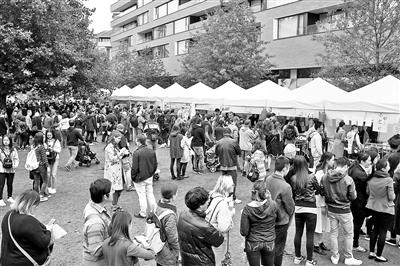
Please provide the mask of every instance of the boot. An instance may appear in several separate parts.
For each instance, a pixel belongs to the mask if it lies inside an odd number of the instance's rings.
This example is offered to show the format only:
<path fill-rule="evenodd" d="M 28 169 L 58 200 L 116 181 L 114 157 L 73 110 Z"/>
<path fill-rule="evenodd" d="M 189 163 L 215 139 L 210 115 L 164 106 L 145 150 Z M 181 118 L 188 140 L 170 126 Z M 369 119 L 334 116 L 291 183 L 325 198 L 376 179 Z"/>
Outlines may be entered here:
<path fill-rule="evenodd" d="M 173 169 L 170 169 L 171 177 L 172 180 L 175 180 L 176 178 L 175 174 Z"/>

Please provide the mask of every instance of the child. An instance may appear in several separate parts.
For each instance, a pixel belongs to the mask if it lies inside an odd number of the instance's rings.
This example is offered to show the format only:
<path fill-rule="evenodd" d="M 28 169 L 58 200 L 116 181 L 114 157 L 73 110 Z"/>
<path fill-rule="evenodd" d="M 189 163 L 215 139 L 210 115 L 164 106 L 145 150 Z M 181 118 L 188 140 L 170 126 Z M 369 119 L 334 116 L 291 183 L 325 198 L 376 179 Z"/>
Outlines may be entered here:
<path fill-rule="evenodd" d="M 188 178 L 188 176 L 186 176 L 186 169 L 187 165 L 191 158 L 191 143 L 192 137 L 190 136 L 190 132 L 188 131 L 184 128 L 182 128 L 181 133 L 183 136 L 183 137 L 180 144 L 183 151 L 182 157 L 180 163 L 180 171 L 181 177 L 186 178 Z"/>
<path fill-rule="evenodd" d="M 131 226 L 132 218 L 128 212 L 124 211 L 119 211 L 114 213 L 112 217 L 111 223 L 109 229 L 109 234 L 111 237 L 106 239 L 102 245 L 103 253 L 106 265 L 111 266 L 140 266 L 138 258 L 142 258 L 146 260 L 150 260 L 155 258 L 155 255 L 153 251 L 148 249 L 143 248 L 139 243 L 134 240 L 132 241 L 129 235 L 129 227 Z"/>
<path fill-rule="evenodd" d="M 19 159 L 17 150 L 13 147 L 12 138 L 6 134 L 2 139 L 2 144 L 0 148 L 0 203 L 0 207 L 3 207 L 7 205 L 3 199 L 3 190 L 5 185 L 7 185 L 7 198 L 6 198 L 9 203 L 13 203 L 14 199 L 12 198 L 13 188 L 13 184 L 15 173 L 15 171 L 19 164 Z"/>

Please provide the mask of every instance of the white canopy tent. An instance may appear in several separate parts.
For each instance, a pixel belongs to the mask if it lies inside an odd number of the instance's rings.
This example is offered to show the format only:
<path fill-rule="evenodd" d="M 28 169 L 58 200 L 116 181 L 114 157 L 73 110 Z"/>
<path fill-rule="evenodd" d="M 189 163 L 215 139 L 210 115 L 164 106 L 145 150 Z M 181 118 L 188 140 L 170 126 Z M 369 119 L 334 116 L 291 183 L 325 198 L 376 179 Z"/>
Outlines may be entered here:
<path fill-rule="evenodd" d="M 215 96 L 215 90 L 199 81 L 198 83 L 186 89 L 188 94 L 193 98 L 192 102 L 196 104 L 217 104 L 223 101 L 219 101 Z"/>
<path fill-rule="evenodd" d="M 269 80 L 268 80 L 253 87 L 248 89 L 243 97 L 244 99 L 248 99 L 258 103 L 258 104 L 262 106 L 284 108 L 293 108 L 290 104 L 292 99 L 292 95 L 290 90 L 279 85 Z"/>
<path fill-rule="evenodd" d="M 158 99 L 163 100 L 167 93 L 167 91 L 157 84 L 154 84 L 154 85 L 148 88 L 148 93 L 149 97 L 160 98 Z"/>
<path fill-rule="evenodd" d="M 165 89 L 166 91 L 166 95 L 165 100 L 166 102 L 179 103 L 189 103 L 193 101 L 192 97 L 191 97 L 186 89 L 177 83 L 175 83 Z"/>
<path fill-rule="evenodd" d="M 112 93 L 111 98 L 113 100 L 133 100 L 134 97 L 133 96 L 132 89 L 126 85 L 125 85 L 118 89 L 117 89 Z"/>
<path fill-rule="evenodd" d="M 226 106 L 230 105 L 237 106 L 252 106 L 250 101 L 244 101 L 243 97 L 246 93 L 246 90 L 231 81 L 228 81 L 214 90 L 215 92 L 213 96 L 213 98 L 217 99 L 221 99 L 223 100 L 222 104 Z"/>

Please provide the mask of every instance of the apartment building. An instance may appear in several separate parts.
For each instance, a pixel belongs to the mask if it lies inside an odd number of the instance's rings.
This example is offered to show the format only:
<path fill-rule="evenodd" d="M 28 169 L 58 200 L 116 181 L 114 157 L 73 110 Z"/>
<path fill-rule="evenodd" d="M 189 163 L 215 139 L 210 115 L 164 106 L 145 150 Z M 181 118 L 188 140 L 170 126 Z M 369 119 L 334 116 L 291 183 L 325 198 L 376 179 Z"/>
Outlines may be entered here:
<path fill-rule="evenodd" d="M 312 73 L 316 71 L 319 67 L 316 59 L 319 54 L 324 52 L 323 46 L 312 38 L 316 34 L 323 34 L 327 27 L 335 27 L 331 22 L 333 16 L 343 16 L 343 0 L 248 0 L 250 6 L 262 28 L 261 39 L 268 42 L 265 51 L 272 57 L 271 61 L 274 65 L 273 70 L 279 74 L 279 82 L 286 87 L 294 88 L 302 85 L 309 81 Z M 201 29 L 204 20 L 208 11 L 221 4 L 221 0 L 120 0 L 112 4 L 113 19 L 111 23 L 113 30 L 111 35 L 112 55 L 116 53 L 123 47 L 140 52 L 148 48 L 155 55 L 161 57 L 168 72 L 173 75 L 177 75 L 181 72 L 180 60 L 189 50 L 189 43 L 193 35 Z"/>
<path fill-rule="evenodd" d="M 101 51 L 104 51 L 110 59 L 111 57 L 111 47 L 112 49 L 111 40 L 112 30 L 107 30 L 109 31 L 103 31 L 95 35 L 96 48 Z"/>

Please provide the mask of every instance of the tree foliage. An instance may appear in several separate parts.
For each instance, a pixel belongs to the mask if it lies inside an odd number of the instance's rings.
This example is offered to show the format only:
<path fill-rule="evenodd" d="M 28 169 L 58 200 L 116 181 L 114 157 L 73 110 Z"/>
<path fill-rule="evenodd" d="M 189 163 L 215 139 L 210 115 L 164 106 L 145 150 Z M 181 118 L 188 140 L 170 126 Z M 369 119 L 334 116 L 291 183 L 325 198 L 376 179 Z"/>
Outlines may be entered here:
<path fill-rule="evenodd" d="M 326 54 L 320 56 L 320 62 L 322 69 L 318 75 L 329 80 L 338 86 L 352 90 L 364 86 L 390 74 L 399 76 L 400 72 L 400 1 L 396 0 L 356 0 L 352 1 L 348 1 L 345 11 L 341 16 L 334 16 L 333 22 L 340 31 L 331 31 L 317 38 L 326 47 Z"/>
<path fill-rule="evenodd" d="M 166 86 L 170 83 L 162 61 L 160 58 L 153 56 L 151 50 L 147 49 L 139 54 L 135 51 L 130 51 L 127 49 L 122 49 L 117 55 L 112 58 L 111 65 L 111 73 L 114 87 L 120 87 L 124 85 L 131 87 L 137 86 L 139 84 L 145 87 L 149 87 L 157 83 L 162 86 Z"/>
<path fill-rule="evenodd" d="M 261 27 L 255 20 L 255 18 L 248 6 L 241 1 L 233 0 L 217 8 L 211 12 L 203 23 L 203 30 L 199 32 L 193 37 L 193 41 L 189 48 L 189 52 L 181 61 L 183 70 L 183 74 L 178 77 L 179 82 L 186 84 L 200 81 L 210 86 L 215 87 L 220 85 L 230 80 L 243 87 L 247 88 L 259 83 L 264 79 L 269 72 L 271 65 L 269 61 L 269 56 L 264 54 L 265 42 L 259 40 L 261 32 Z"/>
<path fill-rule="evenodd" d="M 16 65 L 4 67 L 0 73 L 0 98 L 4 100 L 5 96 L 15 91 L 26 91 L 32 89 L 48 94 L 55 94 L 61 91 L 75 91 L 93 89 L 93 85 L 87 74 L 93 63 L 93 56 L 92 52 L 94 47 L 93 34 L 88 28 L 92 11 L 84 6 L 81 0 L 0 0 L 0 22 L 2 26 L 0 35 L 8 35 L 9 44 L 6 38 L 0 38 L 0 53 L 4 63 Z"/>

